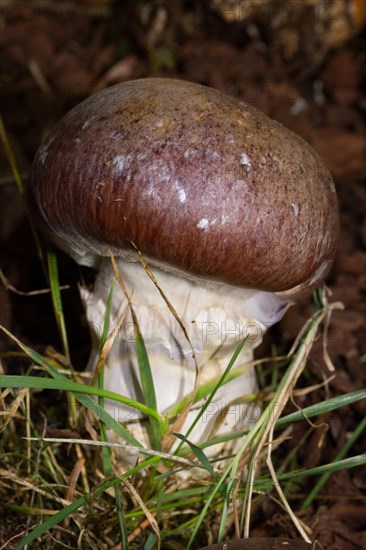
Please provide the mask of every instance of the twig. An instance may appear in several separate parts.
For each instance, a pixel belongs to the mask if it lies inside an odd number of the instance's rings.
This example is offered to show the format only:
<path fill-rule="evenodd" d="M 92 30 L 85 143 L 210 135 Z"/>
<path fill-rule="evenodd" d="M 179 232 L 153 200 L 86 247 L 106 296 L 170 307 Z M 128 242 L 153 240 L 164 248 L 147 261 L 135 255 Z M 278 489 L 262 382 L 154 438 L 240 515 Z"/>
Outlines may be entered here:
<path fill-rule="evenodd" d="M 9 290 L 14 293 L 21 296 L 35 296 L 40 295 L 47 294 L 51 292 L 50 288 L 36 290 L 30 291 L 21 291 L 14 287 L 9 281 L 6 277 L 1 269 L 0 270 L 0 279 L 4 286 L 6 290 Z M 59 287 L 61 291 L 62 290 L 70 289 L 70 285 L 64 285 Z"/>
<path fill-rule="evenodd" d="M 306 542 L 311 543 L 311 539 L 310 539 L 302 526 L 300 522 L 291 508 L 283 492 L 276 475 L 273 465 L 271 457 L 274 425 L 272 427 L 269 436 L 267 458 L 266 462 L 272 478 L 275 487 L 284 507 L 291 518 L 294 524 L 303 538 Z"/>
<path fill-rule="evenodd" d="M 306 330 L 306 334 L 299 346 L 294 361 L 286 378 L 269 406 L 268 422 L 264 423 L 254 443 L 256 448 L 251 460 L 251 464 L 248 482 L 248 500 L 246 510 L 244 529 L 244 537 L 249 538 L 249 532 L 252 496 L 255 473 L 260 453 L 267 440 L 270 433 L 283 410 L 292 392 L 294 387 L 306 364 L 306 361 L 316 337 L 318 328 L 323 319 L 328 317 L 329 311 L 343 308 L 343 304 L 339 303 L 325 305 L 322 310 L 315 315 L 310 321 L 306 323 L 303 329 L 300 333 L 304 335 Z M 296 354 L 294 348 L 292 353 Z"/>
<path fill-rule="evenodd" d="M 117 443 L 82 439 L 64 438 L 50 438 L 44 437 L 40 438 L 34 437 L 24 438 L 33 441 L 40 441 L 55 443 L 73 443 L 82 445 L 101 446 L 116 448 L 125 449 L 131 452 L 142 455 L 154 456 L 191 467 L 199 468 L 205 470 L 205 468 L 198 462 L 193 461 L 171 454 L 135 446 L 123 443 Z"/>

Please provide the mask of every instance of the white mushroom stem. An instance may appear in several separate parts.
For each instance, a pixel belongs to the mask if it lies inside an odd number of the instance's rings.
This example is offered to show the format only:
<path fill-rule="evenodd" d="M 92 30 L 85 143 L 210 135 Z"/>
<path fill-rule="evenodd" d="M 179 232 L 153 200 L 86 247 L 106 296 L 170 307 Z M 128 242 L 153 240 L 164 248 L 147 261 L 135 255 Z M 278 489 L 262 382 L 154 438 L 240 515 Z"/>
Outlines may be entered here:
<path fill-rule="evenodd" d="M 152 269 L 159 285 L 178 314 L 186 329 L 197 360 L 198 368 L 198 380 L 191 348 L 181 328 L 160 293 L 139 262 L 129 262 L 119 259 L 118 265 L 122 278 L 132 302 L 145 343 L 153 375 L 158 411 L 163 415 L 197 387 L 222 375 L 240 341 L 247 336 L 247 340 L 234 369 L 252 360 L 254 348 L 261 343 L 264 330 L 282 317 L 286 300 L 271 293 L 244 289 L 223 284 L 185 278 L 156 267 Z M 220 389 L 204 415 L 190 435 L 191 441 L 200 442 L 209 439 L 215 422 L 221 422 L 217 434 L 241 430 L 257 419 L 252 407 L 231 404 L 258 390 L 253 367 L 246 372 Z M 129 310 L 108 357 L 104 380 L 106 388 L 139 401 L 143 401 L 139 372 L 136 357 L 132 318 Z M 88 369 L 94 371 L 99 355 L 99 343 L 106 314 L 106 306 L 114 274 L 110 259 L 102 258 L 93 291 L 81 287 L 81 295 L 92 334 L 93 346 Z M 107 411 L 127 426 L 133 435 L 146 447 L 151 447 L 146 430 L 146 422 L 138 411 L 125 408 L 112 402 L 106 402 Z M 122 313 L 128 306 L 126 298 L 116 282 L 110 314 L 110 328 L 116 325 Z M 193 406 L 181 430 L 184 434 L 197 415 L 201 403 Z M 208 454 L 216 454 L 219 449 L 211 449 Z"/>

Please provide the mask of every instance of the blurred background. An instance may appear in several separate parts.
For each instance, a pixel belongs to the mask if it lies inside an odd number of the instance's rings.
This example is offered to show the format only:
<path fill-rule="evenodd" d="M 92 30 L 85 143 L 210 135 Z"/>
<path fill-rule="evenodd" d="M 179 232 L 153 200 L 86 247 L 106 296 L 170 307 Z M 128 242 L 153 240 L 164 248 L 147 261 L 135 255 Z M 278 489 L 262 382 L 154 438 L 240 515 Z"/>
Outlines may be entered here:
<path fill-rule="evenodd" d="M 366 33 L 366 0 L 246 0 L 239 1 L 203 0 L 126 0 L 24 1 L 0 0 L 0 108 L 8 138 L 24 183 L 33 157 L 42 139 L 57 120 L 74 105 L 98 90 L 117 83 L 148 76 L 174 77 L 208 85 L 248 102 L 299 134 L 315 148 L 334 177 L 340 202 L 341 231 L 337 257 L 328 281 L 333 301 L 343 301 L 346 310 L 334 313 L 330 329 L 328 350 L 336 368 L 335 379 L 297 403 L 309 405 L 328 397 L 365 388 L 366 338 L 365 330 L 366 254 L 366 93 Z M 25 343 L 43 352 L 47 346 L 59 350 L 60 346 L 49 295 L 27 296 L 28 291 L 44 288 L 46 284 L 35 250 L 24 209 L 5 151 L 0 147 L 0 228 L 1 250 L 0 322 Z M 366 548 L 365 480 L 359 468 L 335 473 L 321 492 L 313 509 L 303 516 L 325 548 Z M 300 445 L 308 426 L 296 425 L 291 446 L 299 445 L 299 466 L 308 468 L 329 462 L 365 413 L 365 401 L 344 408 L 342 417 L 332 416 L 326 432 L 321 429 L 311 431 L 305 446 Z M 70 286 L 63 294 L 73 363 L 77 369 L 83 369 L 87 360 L 90 342 L 78 296 L 77 281 L 92 282 L 92 274 L 82 271 L 60 252 L 61 283 Z M 291 309 L 278 327 L 270 331 L 257 356 L 287 352 L 297 333 L 313 310 L 310 296 Z M 260 536 L 295 535 L 291 521 L 281 509 L 269 500 L 252 533 Z M 322 384 L 328 377 L 320 342 L 312 351 L 307 371 L 307 384 Z M 19 361 L 2 358 L 2 367 L 7 373 L 19 369 Z M 12 343 L 0 334 L 0 353 L 15 349 Z M 351 454 L 360 454 L 364 441 L 359 441 Z M 299 498 L 308 491 L 305 485 L 298 490 Z M 329 419 L 325 413 L 321 419 L 325 424 Z M 279 451 L 286 454 L 285 444 Z"/>

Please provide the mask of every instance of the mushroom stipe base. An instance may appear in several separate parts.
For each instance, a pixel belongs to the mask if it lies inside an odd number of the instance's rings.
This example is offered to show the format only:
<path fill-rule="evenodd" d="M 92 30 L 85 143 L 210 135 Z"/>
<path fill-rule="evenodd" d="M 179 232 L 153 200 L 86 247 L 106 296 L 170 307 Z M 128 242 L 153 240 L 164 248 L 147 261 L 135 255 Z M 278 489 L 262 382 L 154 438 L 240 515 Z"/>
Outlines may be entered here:
<path fill-rule="evenodd" d="M 119 273 L 131 302 L 147 352 L 152 373 L 158 412 L 163 415 L 203 386 L 220 379 L 240 342 L 245 340 L 244 347 L 233 368 L 232 374 L 240 367 L 248 365 L 247 371 L 221 387 L 190 436 L 191 440 L 196 443 L 207 441 L 213 437 L 247 429 L 256 422 L 260 413 L 259 406 L 251 403 L 252 397 L 258 390 L 255 373 L 251 365 L 254 348 L 260 344 L 267 327 L 278 321 L 282 315 L 287 301 L 268 292 L 241 289 L 223 284 L 179 278 L 157 267 L 151 267 L 157 286 L 151 279 L 136 254 L 136 261 L 117 260 Z M 109 311 L 109 327 L 112 332 L 122 315 L 123 321 L 106 360 L 104 380 L 106 388 L 138 401 L 145 402 L 136 354 L 134 324 L 127 298 L 115 280 L 112 300 Z M 98 274 L 93 291 L 82 287 L 80 291 L 92 337 L 93 347 L 88 366 L 89 371 L 94 372 L 99 356 L 100 340 L 107 313 L 107 306 L 111 283 L 115 278 L 111 258 L 100 260 Z M 148 423 L 138 411 L 107 401 L 105 405 L 109 413 L 128 428 L 132 435 L 146 447 L 151 448 Z M 202 400 L 193 405 L 180 432 L 185 433 L 198 414 L 203 404 Z M 208 456 L 218 456 L 222 450 L 222 445 L 208 448 Z M 135 455 L 128 459 L 124 451 L 123 456 L 127 468 L 135 459 Z M 172 311 L 173 307 L 185 329 L 185 333 Z M 226 445 L 226 453 L 234 452 L 233 447 Z"/>

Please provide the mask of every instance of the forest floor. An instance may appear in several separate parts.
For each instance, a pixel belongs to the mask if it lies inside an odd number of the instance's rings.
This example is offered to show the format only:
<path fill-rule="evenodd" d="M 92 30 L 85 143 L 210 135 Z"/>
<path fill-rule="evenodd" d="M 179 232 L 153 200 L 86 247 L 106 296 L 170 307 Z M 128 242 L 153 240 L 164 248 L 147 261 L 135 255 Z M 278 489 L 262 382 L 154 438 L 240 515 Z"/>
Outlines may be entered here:
<path fill-rule="evenodd" d="M 249 102 L 300 135 L 314 147 L 333 175 L 339 199 L 341 228 L 336 260 L 327 281 L 332 301 L 341 301 L 346 308 L 333 314 L 328 341 L 328 350 L 336 372 L 329 373 L 323 359 L 321 342 L 315 344 L 308 362 L 306 380 L 303 376 L 298 385 L 320 384 L 318 389 L 297 399 L 298 406 L 307 406 L 331 397 L 365 388 L 366 382 L 366 217 L 366 123 L 365 66 L 366 38 L 363 21 L 348 29 L 348 22 L 337 27 L 316 18 L 309 2 L 298 20 L 290 22 L 276 12 L 271 18 L 262 12 L 226 14 L 220 2 L 125 2 L 117 5 L 107 2 L 0 2 L 0 103 L 4 123 L 18 167 L 25 183 L 32 159 L 44 135 L 63 114 L 84 98 L 108 85 L 152 75 L 190 80 L 214 87 Z M 1 150 L 0 212 L 1 268 L 6 278 L 5 284 L 0 283 L 0 323 L 28 345 L 42 352 L 46 347 L 61 348 L 52 312 L 49 295 L 25 296 L 9 290 L 9 284 L 25 292 L 45 287 L 45 283 L 25 214 L 5 153 Z M 309 509 L 298 514 L 324 548 L 350 550 L 366 547 L 365 469 L 355 468 L 333 473 Z M 316 419 L 317 429 L 304 422 L 295 424 L 290 440 L 280 445 L 277 460 L 298 446 L 296 468 L 310 468 L 331 462 L 366 412 L 366 403 L 364 399 L 335 413 L 322 414 Z M 78 294 L 79 269 L 65 255 L 60 254 L 61 283 L 70 287 L 63 295 L 72 358 L 75 369 L 82 370 L 86 364 L 90 342 Z M 312 313 L 312 299 L 308 296 L 290 309 L 281 323 L 268 333 L 256 356 L 270 354 L 274 344 L 278 354 L 287 352 L 301 327 Z M 254 518 L 251 536 L 297 536 L 292 521 L 274 501 L 267 500 Z M 29 523 L 29 517 L 6 510 L 1 512 L 0 545 Z M 0 335 L 0 347 L 4 372 L 17 373 L 21 370 L 18 359 L 6 357 L 6 353 L 16 349 L 5 336 Z M 297 486 L 292 503 L 301 502 L 314 484 L 314 478 L 306 478 Z M 359 456 L 366 449 L 364 434 L 349 452 Z"/>

